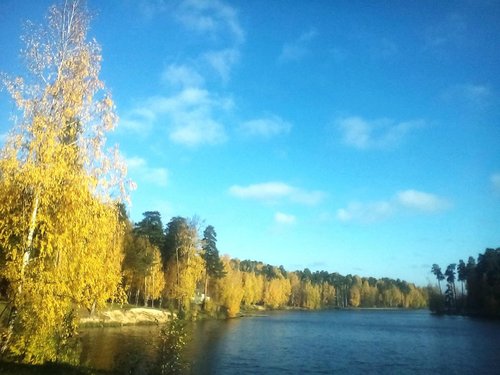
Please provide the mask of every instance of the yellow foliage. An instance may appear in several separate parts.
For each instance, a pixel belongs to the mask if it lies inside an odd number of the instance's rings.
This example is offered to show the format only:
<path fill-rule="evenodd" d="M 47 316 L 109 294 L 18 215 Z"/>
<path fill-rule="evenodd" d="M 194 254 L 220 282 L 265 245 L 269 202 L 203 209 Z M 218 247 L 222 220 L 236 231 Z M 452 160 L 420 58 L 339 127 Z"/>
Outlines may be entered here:
<path fill-rule="evenodd" d="M 273 308 L 277 308 L 285 305 L 288 301 L 290 296 L 291 290 L 291 286 L 289 280 L 285 278 L 274 278 L 265 282 L 265 286 L 264 297 L 264 303 L 269 306 Z"/>
<path fill-rule="evenodd" d="M 160 251 L 157 246 L 153 245 L 146 237 L 134 234 L 130 223 L 126 223 L 127 228 L 124 243 L 125 258 L 123 264 L 123 285 L 130 301 L 135 297 L 135 303 L 138 304 L 139 295 L 142 294 L 144 305 L 146 305 L 150 299 L 153 306 L 154 300 L 161 297 L 165 287 L 165 276 Z"/>
<path fill-rule="evenodd" d="M 362 282 L 361 293 L 361 305 L 365 307 L 372 307 L 376 306 L 378 293 L 378 290 L 376 286 L 370 286 L 368 281 L 366 280 Z"/>
<path fill-rule="evenodd" d="M 335 287 L 327 282 L 323 282 L 321 286 L 321 302 L 322 306 L 333 306 L 335 301 L 336 295 Z"/>
<path fill-rule="evenodd" d="M 108 156 L 103 150 L 105 132 L 113 126 L 116 118 L 106 96 L 105 105 L 95 99 L 104 86 L 98 78 L 100 56 L 98 45 L 85 42 L 88 20 L 85 11 L 78 0 L 74 0 L 50 9 L 48 33 L 32 31 L 27 37 L 25 53 L 36 84 L 28 85 L 20 78 L 5 81 L 6 86 L 24 117 L 7 139 L 0 157 L 0 275 L 9 282 L 9 296 L 15 311 L 4 347 L 24 361 L 37 363 L 46 361 L 69 360 L 62 351 L 69 339 L 76 331 L 74 312 L 83 307 L 90 311 L 103 306 L 107 300 L 120 295 L 123 229 L 118 220 L 118 213 L 115 201 L 124 190 L 122 166 L 114 155 Z"/>
<path fill-rule="evenodd" d="M 357 307 L 360 305 L 361 299 L 361 295 L 360 288 L 356 285 L 355 285 L 351 287 L 349 293 L 350 299 L 349 297 L 349 302 L 352 307 Z"/>
<path fill-rule="evenodd" d="M 304 299 L 303 306 L 309 309 L 317 309 L 321 307 L 321 293 L 319 285 L 313 284 L 309 281 L 306 281 L 303 286 Z"/>
<path fill-rule="evenodd" d="M 153 260 L 149 268 L 147 276 L 145 278 L 145 291 L 146 301 L 149 299 L 153 300 L 160 298 L 164 289 L 165 285 L 165 276 L 162 265 L 161 255 L 159 249 L 156 247 L 154 247 Z"/>
<path fill-rule="evenodd" d="M 289 272 L 287 276 L 289 280 L 291 288 L 290 297 L 290 305 L 296 307 L 297 307 L 301 305 L 301 295 L 302 290 L 301 283 L 300 279 L 297 274 L 293 272 Z"/>
<path fill-rule="evenodd" d="M 168 261 L 166 268 L 167 296 L 178 301 L 184 310 L 189 310 L 191 301 L 195 296 L 197 285 L 201 281 L 205 271 L 205 263 L 200 253 L 198 238 L 194 227 L 188 227 L 180 229 L 182 233 L 177 234 L 182 238 L 176 250 L 176 254 Z"/>
<path fill-rule="evenodd" d="M 242 301 L 244 305 L 252 305 L 261 302 L 263 298 L 263 287 L 264 283 L 263 281 L 263 277 L 252 272 L 244 272 L 242 275 L 243 281 L 243 285 L 244 293 Z"/>
<path fill-rule="evenodd" d="M 423 293 L 422 289 L 418 288 L 417 288 L 412 284 L 410 284 L 410 292 L 408 296 L 407 297 L 407 307 L 418 309 L 427 306 L 427 301 L 426 297 Z"/>
<path fill-rule="evenodd" d="M 236 316 L 239 312 L 241 303 L 244 293 L 242 272 L 236 267 L 231 266 L 230 258 L 228 256 L 224 256 L 222 260 L 226 274 L 223 278 L 218 280 L 219 302 L 227 309 L 227 316 L 231 318 Z"/>

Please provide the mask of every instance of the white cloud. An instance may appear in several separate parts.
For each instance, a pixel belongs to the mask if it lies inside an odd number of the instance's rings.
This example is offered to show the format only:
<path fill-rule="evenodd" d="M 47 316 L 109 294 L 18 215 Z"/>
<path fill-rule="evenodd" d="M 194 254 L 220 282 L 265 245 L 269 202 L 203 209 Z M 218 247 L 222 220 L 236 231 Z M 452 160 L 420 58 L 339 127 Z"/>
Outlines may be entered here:
<path fill-rule="evenodd" d="M 260 200 L 273 200 L 281 198 L 288 196 L 293 192 L 293 188 L 285 183 L 279 182 L 270 182 L 266 183 L 256 184 L 245 186 L 233 185 L 230 189 L 231 194 L 240 198 L 248 198 Z"/>
<path fill-rule="evenodd" d="M 177 116 L 175 128 L 170 134 L 170 138 L 173 142 L 193 147 L 203 144 L 209 144 L 213 145 L 222 143 L 226 141 L 227 137 L 225 133 L 224 127 L 221 123 L 209 118 L 205 118 L 203 110 L 199 112 L 186 113 Z"/>
<path fill-rule="evenodd" d="M 306 32 L 302 33 L 295 41 L 285 44 L 282 48 L 278 61 L 283 62 L 297 60 L 299 60 L 306 56 L 309 52 L 309 44 L 318 34 L 315 29 L 311 29 Z"/>
<path fill-rule="evenodd" d="M 232 101 L 226 98 L 219 98 L 202 89 L 188 88 L 182 91 L 173 97 L 163 98 L 157 98 L 151 102 L 151 107 L 159 113 L 164 113 L 167 117 L 167 123 L 169 126 L 169 137 L 173 142 L 189 146 L 196 146 L 204 144 L 217 144 L 225 142 L 227 138 L 224 125 L 216 119 L 215 112 L 229 109 L 232 105 Z"/>
<path fill-rule="evenodd" d="M 336 123 L 342 134 L 343 142 L 348 145 L 360 149 L 384 149 L 393 147 L 399 145 L 409 132 L 423 125 L 423 121 L 418 120 L 402 122 L 398 123 L 389 119 L 381 119 L 370 121 L 358 116 L 351 116 L 337 119 Z"/>
<path fill-rule="evenodd" d="M 276 223 L 281 224 L 290 225 L 295 223 L 296 222 L 296 218 L 294 215 L 286 214 L 281 212 L 277 212 L 274 217 Z"/>
<path fill-rule="evenodd" d="M 234 8 L 220 0 L 183 0 L 179 1 L 149 0 L 141 0 L 139 3 L 139 10 L 145 17 L 149 19 L 160 14 L 165 13 L 173 15 L 183 26 L 189 30 L 205 34 L 213 38 L 230 36 L 235 42 L 240 43 L 244 41 L 245 36 L 243 31 L 239 22 L 238 12 Z"/>
<path fill-rule="evenodd" d="M 375 222 L 387 218 L 393 214 L 394 208 L 390 202 L 386 201 L 378 201 L 369 203 L 353 202 L 349 203 L 347 207 L 337 210 L 337 219 L 343 222 L 348 222 L 353 221 L 367 223 Z"/>
<path fill-rule="evenodd" d="M 195 70 L 189 66 L 183 65 L 171 64 L 166 68 L 162 74 L 162 79 L 168 82 L 173 85 L 178 85 L 182 87 L 198 87 L 203 86 L 204 82 L 204 78 Z"/>
<path fill-rule="evenodd" d="M 233 106 L 233 101 L 229 98 L 205 89 L 205 80 L 212 69 L 225 81 L 229 79 L 232 67 L 239 61 L 240 55 L 239 47 L 244 41 L 244 33 L 240 25 L 236 9 L 220 0 L 182 0 L 177 2 L 157 1 L 139 3 L 147 17 L 153 17 L 160 13 L 168 13 L 182 23 L 188 30 L 202 33 L 221 49 L 203 52 L 188 64 L 184 63 L 169 64 L 161 74 L 161 79 L 180 90 L 170 95 L 161 95 L 151 96 L 133 110 L 125 114 L 120 122 L 123 129 L 142 134 L 151 134 L 153 129 L 156 137 L 160 132 L 160 125 L 172 142 L 191 147 L 224 143 L 228 139 L 223 119 Z"/>
<path fill-rule="evenodd" d="M 436 213 L 448 209 L 451 205 L 448 200 L 433 194 L 410 189 L 403 191 L 397 192 L 391 199 L 365 203 L 361 202 L 350 202 L 346 208 L 341 208 L 337 210 L 337 220 L 344 222 L 355 222 L 368 223 L 377 222 L 388 218 L 398 213 L 409 212 L 413 212 Z"/>
<path fill-rule="evenodd" d="M 235 48 L 229 48 L 224 50 L 216 51 L 212 51 L 208 52 L 203 55 L 204 58 L 215 71 L 219 74 L 223 81 L 227 81 L 230 75 L 231 69 L 239 60 L 240 55 L 239 51 Z"/>
<path fill-rule="evenodd" d="M 258 137 L 266 139 L 282 134 L 289 133 L 292 127 L 290 123 L 285 121 L 277 116 L 268 116 L 270 117 L 261 118 L 252 120 L 242 123 L 239 127 L 240 132 L 244 135 L 250 137 Z"/>
<path fill-rule="evenodd" d="M 128 158 L 125 160 L 127 165 L 129 169 L 137 169 L 146 166 L 146 162 L 143 158 L 137 157 L 130 157 L 132 158 Z"/>
<path fill-rule="evenodd" d="M 282 182 L 268 182 L 266 183 L 254 184 L 246 186 L 233 185 L 229 189 L 230 194 L 236 197 L 244 199 L 252 199 L 271 203 L 275 203 L 282 200 L 287 200 L 291 202 L 309 205 L 314 205 L 320 203 L 323 199 L 325 195 L 322 191 L 308 191 L 294 187 Z"/>
<path fill-rule="evenodd" d="M 227 138 L 224 124 L 217 118 L 232 108 L 233 104 L 231 98 L 219 97 L 202 88 L 188 87 L 171 96 L 157 96 L 149 98 L 143 105 L 130 112 L 121 122 L 125 128 L 134 131 L 150 131 L 153 126 L 163 124 L 171 141 L 184 145 L 193 147 L 205 144 L 211 145 L 225 142 Z"/>
<path fill-rule="evenodd" d="M 198 32 L 208 34 L 213 37 L 218 37 L 230 35 L 235 43 L 243 43 L 245 36 L 240 24 L 237 11 L 229 5 L 217 0 L 184 0 L 176 10 L 176 16 L 185 27 Z"/>
<path fill-rule="evenodd" d="M 500 193 L 500 173 L 494 173 L 490 176 L 490 180 L 493 187 L 494 191 Z"/>
<path fill-rule="evenodd" d="M 419 210 L 417 211 L 433 212 L 440 211 L 447 208 L 449 205 L 448 201 L 433 194 L 418 191 L 414 190 L 406 190 L 397 193 L 396 200 L 400 205 L 410 209 Z"/>
<path fill-rule="evenodd" d="M 138 157 L 132 157 L 126 159 L 126 163 L 130 172 L 136 176 L 137 180 L 139 180 L 138 185 L 142 182 L 143 183 L 148 183 L 163 187 L 167 186 L 168 182 L 168 176 L 169 174 L 167 168 L 158 168 L 150 167 L 145 159 Z"/>
<path fill-rule="evenodd" d="M 124 115 L 119 121 L 118 128 L 138 134 L 143 135 L 147 135 L 150 131 L 156 118 L 156 114 L 151 110 L 147 108 L 143 107 L 137 107 Z"/>

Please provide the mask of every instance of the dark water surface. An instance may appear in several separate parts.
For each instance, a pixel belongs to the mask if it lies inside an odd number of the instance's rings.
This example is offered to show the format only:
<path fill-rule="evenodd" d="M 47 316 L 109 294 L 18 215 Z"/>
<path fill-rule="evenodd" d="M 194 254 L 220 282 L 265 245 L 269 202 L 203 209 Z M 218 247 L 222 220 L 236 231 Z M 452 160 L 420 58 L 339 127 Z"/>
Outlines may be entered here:
<path fill-rule="evenodd" d="M 186 358 L 191 365 L 187 373 L 200 374 L 321 374 L 344 373 L 395 374 L 500 374 L 500 322 L 454 316 L 436 317 L 425 311 L 379 310 L 352 310 L 348 311 L 292 312 L 275 312 L 268 315 L 223 321 L 208 321 L 195 323 L 189 327 L 191 340 L 186 351 Z M 88 329 L 83 332 L 84 353 L 81 358 L 92 367 L 110 369 L 131 358 L 152 359 L 154 355 L 154 344 L 157 339 L 157 330 L 153 327 L 126 327 L 122 328 Z"/>

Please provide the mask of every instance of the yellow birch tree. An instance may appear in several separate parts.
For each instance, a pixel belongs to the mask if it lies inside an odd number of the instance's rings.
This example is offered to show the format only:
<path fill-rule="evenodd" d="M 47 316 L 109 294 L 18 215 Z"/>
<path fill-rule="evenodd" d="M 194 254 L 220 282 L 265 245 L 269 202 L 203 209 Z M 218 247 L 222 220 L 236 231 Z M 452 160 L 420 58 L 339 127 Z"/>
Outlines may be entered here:
<path fill-rule="evenodd" d="M 205 263 L 201 255 L 201 250 L 199 238 L 194 224 L 188 222 L 187 218 L 177 217 L 171 220 L 167 225 L 167 229 L 166 242 L 168 251 L 165 270 L 165 276 L 167 283 L 167 297 L 177 301 L 179 311 L 187 311 L 190 309 L 191 301 L 195 296 L 198 282 L 202 280 L 205 268 Z"/>
<path fill-rule="evenodd" d="M 165 287 L 165 275 L 162 264 L 161 254 L 158 248 L 154 245 L 153 259 L 151 264 L 149 270 L 148 274 L 145 279 L 145 290 L 146 302 L 149 298 L 151 301 L 151 307 L 154 307 L 154 300 L 161 298 L 163 291 Z"/>
<path fill-rule="evenodd" d="M 224 265 L 224 269 L 226 273 L 224 277 L 217 280 L 218 288 L 218 299 L 221 305 L 226 309 L 228 318 L 234 318 L 239 313 L 242 300 L 244 295 L 243 280 L 242 272 L 238 268 L 238 263 L 232 262 L 228 255 L 222 256 L 222 261 Z"/>
<path fill-rule="evenodd" d="M 284 306 L 288 302 L 291 292 L 291 287 L 289 279 L 285 278 L 281 275 L 277 278 L 273 278 L 270 280 L 266 280 L 265 284 L 264 297 L 264 303 L 268 306 L 275 309 Z"/>
<path fill-rule="evenodd" d="M 3 335 L 2 352 L 25 362 L 40 363 L 46 361 L 68 360 L 64 349 L 70 337 L 76 333 L 76 313 L 81 307 L 91 311 L 104 305 L 107 300 L 118 295 L 121 273 L 123 228 L 119 221 L 116 201 L 122 198 L 125 192 L 124 178 L 125 172 L 117 150 L 105 151 L 105 136 L 116 124 L 113 102 L 99 79 L 101 56 L 97 42 L 87 40 L 89 17 L 84 2 L 77 0 L 68 1 L 49 9 L 46 27 L 28 24 L 28 32 L 23 39 L 26 46 L 23 51 L 28 71 L 26 79 L 2 77 L 3 83 L 17 105 L 20 121 L 14 126 L 0 154 L 0 275 L 9 282 L 8 294 L 11 311 L 9 330 Z"/>

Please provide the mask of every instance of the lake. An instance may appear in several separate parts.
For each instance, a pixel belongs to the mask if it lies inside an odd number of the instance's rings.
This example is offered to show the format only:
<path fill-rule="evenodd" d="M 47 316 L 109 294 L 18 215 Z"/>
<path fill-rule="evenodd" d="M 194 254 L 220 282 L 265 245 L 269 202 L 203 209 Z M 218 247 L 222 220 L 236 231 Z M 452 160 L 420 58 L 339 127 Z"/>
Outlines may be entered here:
<path fill-rule="evenodd" d="M 191 339 L 185 354 L 190 366 L 188 373 L 197 374 L 326 374 L 337 373 L 404 374 L 427 373 L 460 374 L 499 374 L 500 344 L 500 322 L 456 316 L 434 316 L 426 311 L 382 310 L 340 310 L 336 311 L 306 311 L 272 312 L 264 315 L 224 321 L 207 321 L 190 324 L 188 329 Z M 158 333 L 155 327 L 135 327 L 86 329 L 82 332 L 83 348 L 82 360 L 93 368 L 110 369 L 131 361 L 139 362 L 152 360 Z"/>

